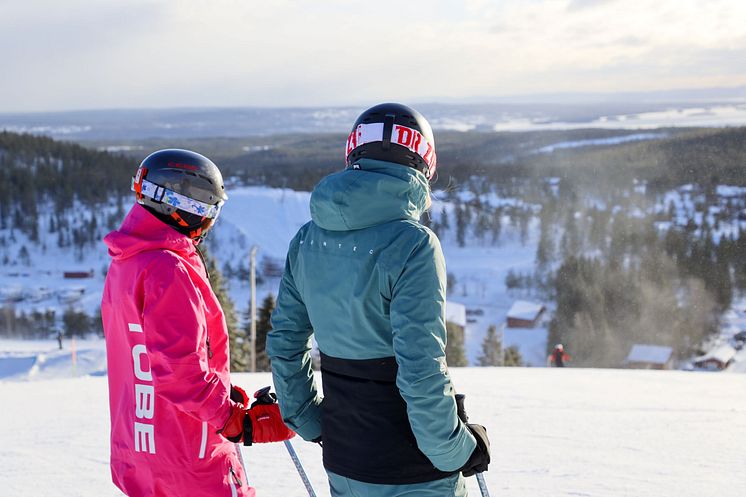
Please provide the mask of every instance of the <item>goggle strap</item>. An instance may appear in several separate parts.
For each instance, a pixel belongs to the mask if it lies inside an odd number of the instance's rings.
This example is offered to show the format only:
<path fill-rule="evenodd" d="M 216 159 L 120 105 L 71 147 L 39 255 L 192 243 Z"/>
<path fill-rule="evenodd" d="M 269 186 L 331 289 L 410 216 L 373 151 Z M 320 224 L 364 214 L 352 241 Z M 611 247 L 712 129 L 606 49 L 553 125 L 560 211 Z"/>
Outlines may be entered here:
<path fill-rule="evenodd" d="M 167 188 L 160 186 L 141 178 L 138 183 L 133 177 L 132 191 L 135 191 L 139 195 L 148 197 L 156 201 L 161 202 L 176 208 L 196 215 L 213 219 L 217 218 L 220 212 L 222 205 L 222 200 L 214 205 L 208 204 L 192 198 L 185 196 Z"/>

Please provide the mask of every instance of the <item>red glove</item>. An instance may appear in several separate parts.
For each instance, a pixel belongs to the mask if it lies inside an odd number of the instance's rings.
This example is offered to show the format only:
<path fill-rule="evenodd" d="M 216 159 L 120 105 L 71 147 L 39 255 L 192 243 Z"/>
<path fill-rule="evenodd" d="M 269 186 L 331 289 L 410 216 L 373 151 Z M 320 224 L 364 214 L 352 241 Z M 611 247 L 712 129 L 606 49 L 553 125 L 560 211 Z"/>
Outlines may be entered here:
<path fill-rule="evenodd" d="M 250 399 L 247 393 L 241 388 L 235 385 L 231 385 L 230 395 L 230 399 L 235 402 L 241 404 L 245 406 L 249 406 Z"/>
<path fill-rule="evenodd" d="M 225 425 L 217 432 L 235 444 L 241 442 L 245 445 L 252 445 L 252 443 L 264 443 L 288 440 L 296 434 L 284 424 L 274 395 L 269 393 L 269 386 L 255 393 L 256 400 L 249 409 L 240 404 L 232 406 L 231 413 Z"/>
<path fill-rule="evenodd" d="M 295 436 L 295 433 L 286 426 L 283 421 L 278 404 L 256 404 L 246 412 L 251 420 L 251 441 L 255 443 L 260 443 L 277 442 L 287 440 Z"/>

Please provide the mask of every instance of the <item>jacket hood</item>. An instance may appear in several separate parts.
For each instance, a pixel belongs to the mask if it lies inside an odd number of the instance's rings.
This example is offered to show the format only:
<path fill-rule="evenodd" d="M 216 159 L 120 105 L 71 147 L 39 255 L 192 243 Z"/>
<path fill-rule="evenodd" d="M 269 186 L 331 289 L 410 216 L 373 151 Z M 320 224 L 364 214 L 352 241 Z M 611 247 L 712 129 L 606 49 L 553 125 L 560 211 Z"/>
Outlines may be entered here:
<path fill-rule="evenodd" d="M 362 159 L 356 163 L 360 169 L 349 168 L 325 177 L 316 187 L 311 195 L 310 209 L 313 222 L 321 228 L 332 231 L 347 231 L 360 229 L 381 224 L 398 219 L 407 219 L 418 220 L 426 208 L 429 191 L 427 179 L 422 173 L 412 168 L 388 162 L 368 159 Z"/>
<path fill-rule="evenodd" d="M 127 215 L 119 229 L 112 232 L 105 236 L 104 241 L 109 250 L 109 255 L 115 260 L 125 259 L 145 251 L 163 249 L 175 252 L 185 257 L 196 252 L 194 241 L 162 222 L 140 205 L 135 203 Z"/>

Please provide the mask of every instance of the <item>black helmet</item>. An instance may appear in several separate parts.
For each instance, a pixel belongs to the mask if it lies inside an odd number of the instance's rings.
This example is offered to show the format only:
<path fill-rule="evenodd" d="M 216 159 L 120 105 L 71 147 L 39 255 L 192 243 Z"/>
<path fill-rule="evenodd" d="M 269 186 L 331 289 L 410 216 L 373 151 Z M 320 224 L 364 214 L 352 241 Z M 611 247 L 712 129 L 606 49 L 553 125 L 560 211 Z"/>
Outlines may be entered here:
<path fill-rule="evenodd" d="M 221 207 L 227 198 L 221 173 L 215 164 L 205 157 L 192 151 L 176 149 L 167 149 L 154 152 L 142 161 L 133 180 L 132 189 L 135 193 L 137 201 L 158 218 L 178 231 L 198 241 L 202 239 L 218 217 Z"/>
<path fill-rule="evenodd" d="M 428 179 L 433 178 L 436 168 L 435 142 L 431 127 L 428 122 L 419 112 L 405 105 L 394 103 L 383 103 L 370 108 L 362 113 L 355 122 L 347 141 L 346 152 L 346 164 L 349 168 L 358 160 L 364 158 L 388 161 L 411 167 L 425 174 Z"/>

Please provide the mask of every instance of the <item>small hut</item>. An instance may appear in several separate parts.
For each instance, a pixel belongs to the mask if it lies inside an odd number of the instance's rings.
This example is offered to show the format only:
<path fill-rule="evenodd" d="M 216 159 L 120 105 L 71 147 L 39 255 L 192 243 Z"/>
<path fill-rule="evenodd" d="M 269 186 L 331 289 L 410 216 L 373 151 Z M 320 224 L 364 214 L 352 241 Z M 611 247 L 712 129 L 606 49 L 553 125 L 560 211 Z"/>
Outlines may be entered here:
<path fill-rule="evenodd" d="M 546 309 L 544 305 L 526 301 L 515 301 L 507 314 L 507 328 L 524 328 L 529 329 L 537 327 L 542 316 Z"/>
<path fill-rule="evenodd" d="M 93 278 L 95 274 L 93 270 L 88 271 L 64 271 L 62 276 L 66 279 L 84 279 Z"/>
<path fill-rule="evenodd" d="M 737 352 L 735 348 L 727 344 L 723 344 L 712 350 L 706 354 L 694 360 L 693 364 L 696 368 L 708 371 L 720 371 L 725 369 L 733 362 Z"/>
<path fill-rule="evenodd" d="M 625 367 L 633 369 L 656 369 L 658 370 L 671 369 L 672 365 L 672 361 L 673 351 L 671 347 L 663 346 L 640 344 L 634 344 L 624 362 Z"/>

